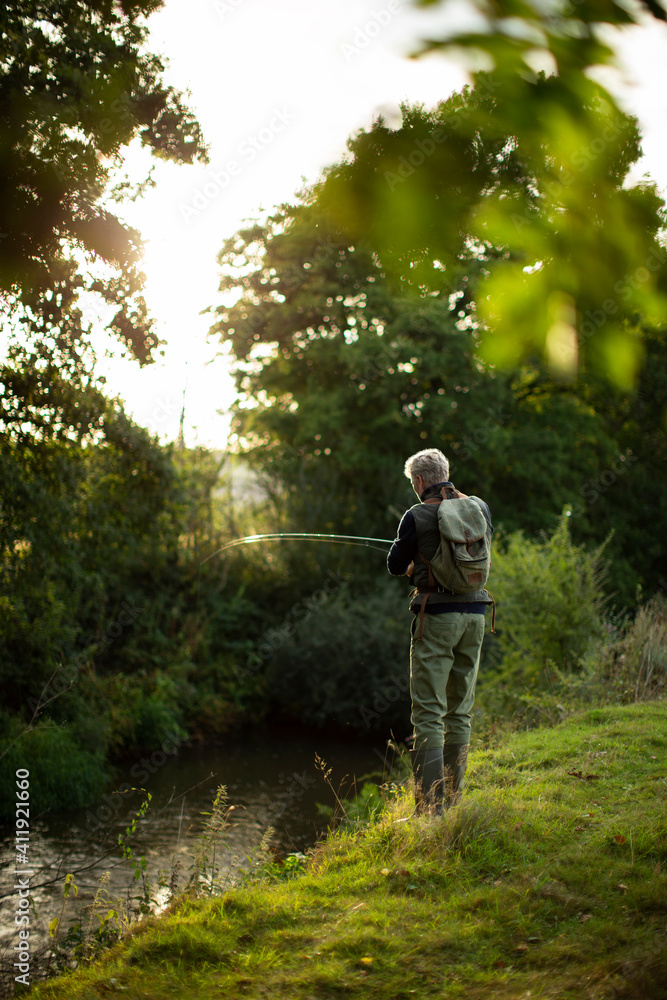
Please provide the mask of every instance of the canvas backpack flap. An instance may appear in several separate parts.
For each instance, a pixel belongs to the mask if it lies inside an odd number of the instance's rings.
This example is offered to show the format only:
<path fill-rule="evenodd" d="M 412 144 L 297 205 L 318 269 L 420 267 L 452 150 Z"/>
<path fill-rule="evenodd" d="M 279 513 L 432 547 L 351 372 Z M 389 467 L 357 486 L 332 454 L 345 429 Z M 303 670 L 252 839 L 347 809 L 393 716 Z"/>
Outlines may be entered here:
<path fill-rule="evenodd" d="M 438 522 L 440 533 L 440 544 L 430 563 L 431 572 L 440 585 L 455 594 L 471 593 L 483 588 L 488 578 L 490 567 L 490 531 L 488 522 L 478 502 L 472 497 L 444 501 L 438 507 Z"/>

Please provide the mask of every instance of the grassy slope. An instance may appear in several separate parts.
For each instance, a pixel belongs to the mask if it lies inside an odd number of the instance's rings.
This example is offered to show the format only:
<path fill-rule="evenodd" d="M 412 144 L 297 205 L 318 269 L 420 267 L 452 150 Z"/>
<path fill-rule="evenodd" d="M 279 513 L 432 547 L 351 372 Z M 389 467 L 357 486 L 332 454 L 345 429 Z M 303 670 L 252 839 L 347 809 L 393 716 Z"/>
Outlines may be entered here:
<path fill-rule="evenodd" d="M 592 710 L 558 727 L 510 736 L 502 749 L 472 755 L 465 801 L 443 819 L 410 819 L 411 799 L 398 793 L 378 821 L 356 834 L 339 833 L 316 851 L 309 873 L 296 880 L 252 883 L 213 900 L 181 901 L 171 915 L 148 922 L 100 963 L 35 989 L 32 1000 L 125 997 L 163 1000 L 167 998 L 284 997 L 293 1000 L 350 996 L 369 998 L 453 997 L 478 998 L 633 998 L 651 1000 L 667 997 L 667 779 L 666 774 L 667 702 Z"/>

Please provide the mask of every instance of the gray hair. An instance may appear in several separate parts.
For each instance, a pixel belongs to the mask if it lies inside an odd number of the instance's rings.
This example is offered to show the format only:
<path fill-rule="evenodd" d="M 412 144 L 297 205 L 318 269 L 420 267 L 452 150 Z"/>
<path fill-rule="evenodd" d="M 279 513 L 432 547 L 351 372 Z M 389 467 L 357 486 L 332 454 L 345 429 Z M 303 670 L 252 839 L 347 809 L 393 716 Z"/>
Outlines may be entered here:
<path fill-rule="evenodd" d="M 445 455 L 439 449 L 424 449 L 411 456 L 405 463 L 404 472 L 407 478 L 411 480 L 417 475 L 422 476 L 426 488 L 436 483 L 449 480 L 449 464 Z"/>

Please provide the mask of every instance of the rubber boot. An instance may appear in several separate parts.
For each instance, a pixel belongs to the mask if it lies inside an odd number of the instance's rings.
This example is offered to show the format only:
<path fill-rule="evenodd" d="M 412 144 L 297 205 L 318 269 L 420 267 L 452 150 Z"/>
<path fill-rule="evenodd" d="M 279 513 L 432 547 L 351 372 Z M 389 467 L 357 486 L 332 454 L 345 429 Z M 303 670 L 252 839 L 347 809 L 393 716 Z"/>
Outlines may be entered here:
<path fill-rule="evenodd" d="M 463 779 L 466 771 L 469 748 L 469 744 L 445 744 L 443 750 L 444 800 L 446 808 L 457 805 L 461 798 L 463 787 Z"/>
<path fill-rule="evenodd" d="M 429 749 L 411 750 L 412 766 L 415 790 L 415 815 L 423 815 L 431 812 L 436 815 L 442 815 L 444 810 L 443 801 L 444 782 L 443 777 L 443 753 L 439 748 Z"/>

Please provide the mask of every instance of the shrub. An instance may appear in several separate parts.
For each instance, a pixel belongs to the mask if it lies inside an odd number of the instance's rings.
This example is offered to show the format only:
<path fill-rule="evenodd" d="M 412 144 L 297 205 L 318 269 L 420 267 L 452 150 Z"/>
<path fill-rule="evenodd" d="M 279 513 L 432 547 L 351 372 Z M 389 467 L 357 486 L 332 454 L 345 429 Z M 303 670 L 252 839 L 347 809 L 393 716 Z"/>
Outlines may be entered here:
<path fill-rule="evenodd" d="M 581 674 L 587 657 L 604 635 L 603 616 L 605 597 L 602 585 L 605 572 L 602 556 L 604 545 L 592 552 L 573 543 L 570 536 L 568 514 L 565 510 L 551 536 L 534 540 L 517 531 L 496 545 L 488 588 L 497 602 L 497 637 L 485 648 L 485 662 L 480 681 L 479 701 L 492 714 L 514 711 L 524 714 L 526 699 L 552 689 L 557 678 Z"/>
<path fill-rule="evenodd" d="M 408 724 L 409 698 L 409 615 L 406 610 L 406 599 L 391 580 L 385 580 L 372 591 L 356 592 L 343 587 L 333 594 L 323 594 L 322 600 L 307 617 L 295 624 L 273 652 L 267 664 L 267 689 L 282 712 L 307 724 L 321 725 L 328 721 L 362 730 L 388 729 L 397 724 Z"/>
<path fill-rule="evenodd" d="M 74 809 L 89 805 L 102 791 L 109 775 L 105 772 L 102 752 L 91 752 L 81 747 L 70 729 L 47 721 L 24 732 L 13 747 L 11 736 L 3 741 L 4 756 L 0 757 L 0 816 L 7 818 L 15 814 L 15 777 L 17 769 L 24 768 L 30 772 L 30 815 L 38 816 L 49 810 Z"/>
<path fill-rule="evenodd" d="M 667 600 L 663 593 L 658 593 L 639 609 L 633 622 L 612 641 L 601 648 L 593 668 L 594 672 L 608 696 L 622 703 L 654 699 L 660 697 L 667 688 Z"/>

